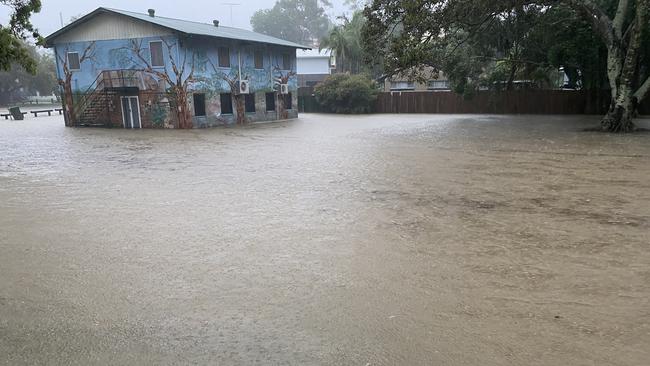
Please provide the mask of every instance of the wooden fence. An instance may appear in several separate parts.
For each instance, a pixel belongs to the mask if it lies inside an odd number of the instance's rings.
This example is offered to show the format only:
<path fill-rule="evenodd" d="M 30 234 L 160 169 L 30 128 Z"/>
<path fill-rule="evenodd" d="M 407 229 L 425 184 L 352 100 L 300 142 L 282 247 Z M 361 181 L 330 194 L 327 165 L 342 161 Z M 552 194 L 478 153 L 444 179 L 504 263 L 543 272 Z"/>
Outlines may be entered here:
<path fill-rule="evenodd" d="M 514 91 L 479 91 L 470 99 L 449 91 L 399 92 L 383 92 L 379 94 L 374 111 L 376 113 L 408 113 L 451 114 L 604 114 L 608 110 L 610 99 L 609 91 L 533 90 L 518 90 Z M 299 88 L 299 104 L 300 112 L 318 112 L 322 111 L 312 94 L 313 90 L 309 88 Z M 650 97 L 639 106 L 639 112 L 646 115 L 650 114 Z"/>
<path fill-rule="evenodd" d="M 380 93 L 377 101 L 376 112 L 381 113 L 423 113 L 464 114 L 600 114 L 607 110 L 608 100 L 605 93 L 598 94 L 580 91 L 545 90 L 520 90 L 503 92 L 487 91 L 479 91 L 471 98 L 466 98 L 455 93 L 446 91 L 438 92 L 400 92 Z"/>

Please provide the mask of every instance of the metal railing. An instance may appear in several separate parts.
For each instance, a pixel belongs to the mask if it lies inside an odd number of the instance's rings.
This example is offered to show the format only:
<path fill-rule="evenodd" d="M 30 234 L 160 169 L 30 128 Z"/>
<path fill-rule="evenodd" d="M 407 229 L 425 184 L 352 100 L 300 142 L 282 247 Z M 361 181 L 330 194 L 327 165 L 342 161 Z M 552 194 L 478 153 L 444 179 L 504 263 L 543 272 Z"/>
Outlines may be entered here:
<path fill-rule="evenodd" d="M 141 71 L 135 70 L 122 69 L 120 70 L 105 70 L 99 73 L 97 77 L 84 93 L 77 94 L 77 100 L 73 99 L 74 105 L 73 112 L 77 120 L 81 115 L 92 102 L 104 95 L 107 89 L 114 89 L 139 87 L 141 83 Z"/>

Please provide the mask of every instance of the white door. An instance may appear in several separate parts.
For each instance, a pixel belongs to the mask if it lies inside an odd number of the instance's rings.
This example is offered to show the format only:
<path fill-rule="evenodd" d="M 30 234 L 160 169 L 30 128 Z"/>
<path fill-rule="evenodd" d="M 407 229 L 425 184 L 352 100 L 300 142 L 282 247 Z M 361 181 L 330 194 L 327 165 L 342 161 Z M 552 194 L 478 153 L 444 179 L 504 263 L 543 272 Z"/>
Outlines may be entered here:
<path fill-rule="evenodd" d="M 141 124 L 139 106 L 139 101 L 137 96 L 126 96 L 121 98 L 122 105 L 123 123 L 124 128 L 141 128 Z"/>

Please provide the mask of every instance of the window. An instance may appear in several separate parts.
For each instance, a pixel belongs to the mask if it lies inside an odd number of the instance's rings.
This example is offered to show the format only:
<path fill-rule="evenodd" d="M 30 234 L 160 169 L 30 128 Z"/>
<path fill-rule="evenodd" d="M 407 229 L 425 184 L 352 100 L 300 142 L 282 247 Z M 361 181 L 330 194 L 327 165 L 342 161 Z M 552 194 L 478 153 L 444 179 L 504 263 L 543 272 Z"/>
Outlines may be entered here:
<path fill-rule="evenodd" d="M 450 89 L 449 81 L 447 80 L 431 80 L 428 85 L 428 89 L 431 90 L 445 90 Z"/>
<path fill-rule="evenodd" d="M 150 46 L 151 66 L 154 67 L 163 67 L 165 66 L 164 62 L 163 55 L 162 41 L 152 41 L 151 43 L 150 41 Z"/>
<path fill-rule="evenodd" d="M 254 113 L 256 112 L 255 99 L 255 95 L 254 93 L 252 94 L 245 94 L 245 112 L 250 113 Z"/>
<path fill-rule="evenodd" d="M 222 93 L 221 95 L 220 93 L 221 110 L 221 114 L 233 114 L 232 98 L 230 93 Z"/>
<path fill-rule="evenodd" d="M 256 50 L 254 53 L 255 70 L 256 69 L 263 69 L 264 67 L 263 56 L 263 52 L 260 50 Z"/>
<path fill-rule="evenodd" d="M 194 114 L 196 116 L 204 116 L 206 115 L 205 94 L 199 93 L 195 93 L 194 95 L 193 93 Z"/>
<path fill-rule="evenodd" d="M 225 47 L 219 47 L 218 52 L 218 59 L 219 67 L 230 67 L 230 59 L 229 48 Z"/>
<path fill-rule="evenodd" d="M 390 89 L 393 90 L 414 90 L 415 86 L 413 82 L 403 81 L 392 81 L 391 84 Z"/>
<path fill-rule="evenodd" d="M 68 69 L 71 70 L 80 70 L 80 61 L 78 52 L 69 52 L 67 53 L 68 65 Z"/>
<path fill-rule="evenodd" d="M 284 105 L 285 109 L 290 110 L 292 109 L 292 94 L 290 93 L 283 95 L 284 99 Z"/>
<path fill-rule="evenodd" d="M 271 93 L 266 93 L 266 111 L 275 111 L 275 93 Z"/>
<path fill-rule="evenodd" d="M 283 70 L 291 70 L 291 62 L 290 55 L 288 54 L 283 54 L 282 57 Z"/>

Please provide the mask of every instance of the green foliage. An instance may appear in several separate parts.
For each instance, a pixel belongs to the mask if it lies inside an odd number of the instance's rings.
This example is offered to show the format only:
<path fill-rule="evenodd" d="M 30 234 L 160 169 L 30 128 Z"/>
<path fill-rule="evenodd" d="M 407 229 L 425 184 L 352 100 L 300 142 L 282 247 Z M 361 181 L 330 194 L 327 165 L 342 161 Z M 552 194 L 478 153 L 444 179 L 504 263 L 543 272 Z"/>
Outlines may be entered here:
<path fill-rule="evenodd" d="M 32 74 L 28 72 L 18 63 L 14 64 L 10 71 L 0 72 L 0 104 L 4 105 L 10 103 L 17 102 L 28 96 L 35 95 L 37 91 L 42 95 L 50 95 L 57 90 L 56 69 L 54 58 L 49 54 L 39 54 L 34 46 L 24 44 L 20 47 L 24 48 L 27 55 L 35 64 L 36 73 Z"/>
<path fill-rule="evenodd" d="M 607 51 L 602 38 L 594 29 L 592 16 L 585 16 L 584 8 L 592 4 L 612 18 L 618 5 L 618 0 L 530 1 L 526 0 L 375 0 L 363 10 L 367 20 L 362 33 L 368 61 L 375 61 L 378 54 L 383 56 L 386 75 L 403 74 L 414 68 L 426 66 L 446 73 L 454 90 L 466 95 L 472 87 L 501 85 L 510 89 L 515 80 L 531 80 L 548 87 L 557 77 L 556 69 L 563 68 L 569 77 L 569 85 L 579 88 L 607 88 Z M 645 47 L 641 47 L 640 65 L 650 65 L 650 44 L 646 35 Z M 647 67 L 640 66 L 638 76 L 640 80 L 650 72 Z"/>
<path fill-rule="evenodd" d="M 14 65 L 18 65 L 28 72 L 33 74 L 37 72 L 37 63 L 31 56 L 24 43 L 29 37 L 33 37 L 39 44 L 42 40 L 39 34 L 30 22 L 30 17 L 32 13 L 39 12 L 41 8 L 41 4 L 40 0 L 0 0 L 0 4 L 7 6 L 13 10 L 8 25 L 4 25 L 0 24 L 0 71 L 9 71 Z"/>
<path fill-rule="evenodd" d="M 154 128 L 164 128 L 165 122 L 168 116 L 168 110 L 170 109 L 165 106 L 158 104 L 154 104 L 151 108 L 151 115 L 152 123 Z"/>
<path fill-rule="evenodd" d="M 327 32 L 330 22 L 324 8 L 319 5 L 317 0 L 278 0 L 271 9 L 258 10 L 251 18 L 250 22 L 254 31 L 301 44 L 311 45 L 314 40 L 322 38 Z M 320 1 L 326 6 L 330 6 L 330 1 Z"/>
<path fill-rule="evenodd" d="M 371 71 L 366 68 L 364 70 L 363 57 L 363 48 L 361 42 L 361 34 L 365 19 L 361 11 L 355 11 L 351 19 L 344 17 L 340 17 L 344 23 L 333 27 L 325 37 L 320 41 L 320 49 L 329 48 L 333 50 L 337 61 L 337 71 L 342 72 L 359 73 L 363 71 Z"/>
<path fill-rule="evenodd" d="M 378 89 L 376 83 L 364 75 L 335 74 L 330 76 L 315 88 L 315 95 L 317 100 L 326 111 L 335 113 L 350 114 L 371 113 L 378 94 Z"/>

